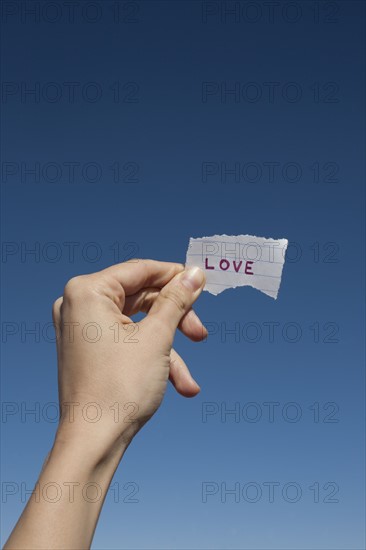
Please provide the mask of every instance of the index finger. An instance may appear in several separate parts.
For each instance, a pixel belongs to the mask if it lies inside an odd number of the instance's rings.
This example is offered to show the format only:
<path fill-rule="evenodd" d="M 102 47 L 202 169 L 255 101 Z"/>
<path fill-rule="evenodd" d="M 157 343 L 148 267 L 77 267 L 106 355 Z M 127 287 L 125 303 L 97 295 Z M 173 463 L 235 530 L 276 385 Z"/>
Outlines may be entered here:
<path fill-rule="evenodd" d="M 123 288 L 126 296 L 131 295 L 146 287 L 157 287 L 161 288 L 167 284 L 174 276 L 184 270 L 184 264 L 178 263 L 167 262 L 145 259 L 136 259 L 114 265 L 103 270 L 99 273 L 114 277 Z"/>

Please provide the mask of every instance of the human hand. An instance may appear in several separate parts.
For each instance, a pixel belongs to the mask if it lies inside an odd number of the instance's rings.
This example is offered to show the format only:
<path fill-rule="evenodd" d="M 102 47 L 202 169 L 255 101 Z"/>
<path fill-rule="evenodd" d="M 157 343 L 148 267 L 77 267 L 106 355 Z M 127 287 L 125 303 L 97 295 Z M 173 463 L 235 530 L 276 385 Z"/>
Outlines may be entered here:
<path fill-rule="evenodd" d="M 197 268 L 185 270 L 183 265 L 146 260 L 135 260 L 111 267 L 100 272 L 71 279 L 65 288 L 64 295 L 54 303 L 53 317 L 57 335 L 59 394 L 61 416 L 54 444 L 47 457 L 37 483 L 36 493 L 43 498 L 30 499 L 6 544 L 7 549 L 31 548 L 46 549 L 84 549 L 90 547 L 97 521 L 112 478 L 125 450 L 135 434 L 159 407 L 165 393 L 168 377 L 182 395 L 189 397 L 197 394 L 199 389 L 183 360 L 171 349 L 176 327 L 193 340 L 201 340 L 208 334 L 191 308 L 204 287 L 204 273 Z M 137 323 L 132 323 L 131 316 L 140 311 L 147 312 L 147 316 Z M 57 498 L 47 498 L 49 488 L 57 489 Z M 97 493 L 90 497 L 88 489 Z"/>
<path fill-rule="evenodd" d="M 179 393 L 188 397 L 195 395 L 201 390 L 191 376 L 182 358 L 172 349 L 173 339 L 177 327 L 192 340 L 199 341 L 207 336 L 207 332 L 191 307 L 203 289 L 205 277 L 203 272 L 197 268 L 183 269 L 185 265 L 147 260 L 133 260 L 93 274 L 75 277 L 67 283 L 63 296 L 56 301 L 53 308 L 53 318 L 57 333 L 59 392 L 61 418 L 55 442 L 70 442 L 100 461 L 111 455 L 115 455 L 118 462 L 133 436 L 158 408 L 163 398 L 169 377 Z M 137 323 L 132 323 L 131 316 L 140 311 L 147 312 L 146 317 Z"/>

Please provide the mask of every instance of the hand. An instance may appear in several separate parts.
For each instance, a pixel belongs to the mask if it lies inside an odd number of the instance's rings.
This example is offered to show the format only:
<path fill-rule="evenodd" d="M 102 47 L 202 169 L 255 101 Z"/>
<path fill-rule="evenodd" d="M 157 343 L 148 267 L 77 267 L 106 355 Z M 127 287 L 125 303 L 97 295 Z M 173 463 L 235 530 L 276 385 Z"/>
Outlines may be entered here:
<path fill-rule="evenodd" d="M 204 287 L 204 273 L 197 268 L 184 270 L 184 265 L 146 260 L 136 260 L 108 268 L 98 273 L 74 278 L 67 283 L 63 297 L 56 301 L 53 308 L 54 323 L 58 335 L 57 342 L 60 405 L 61 417 L 54 444 L 45 462 L 34 492 L 39 498 L 31 497 L 4 548 L 9 549 L 89 549 L 102 506 L 115 470 L 133 436 L 158 408 L 165 392 L 169 377 L 178 391 L 188 397 L 198 394 L 200 388 L 192 378 L 184 362 L 171 347 L 177 326 L 192 340 L 201 340 L 208 334 L 191 308 Z M 133 324 L 130 316 L 140 311 L 149 313 L 142 321 Z M 56 497 L 50 501 L 47 491 L 56 489 Z M 88 488 L 95 492 L 89 497 Z"/>
<path fill-rule="evenodd" d="M 89 452 L 97 460 L 104 460 L 107 456 L 115 454 L 117 462 L 134 435 L 158 408 L 163 398 L 169 377 L 179 393 L 187 397 L 195 396 L 201 390 L 191 376 L 182 358 L 172 349 L 173 339 L 177 327 L 192 340 L 199 341 L 207 336 L 207 332 L 191 307 L 201 292 L 205 283 L 204 273 L 198 268 L 185 269 L 182 264 L 169 263 L 147 260 L 135 260 L 116 265 L 94 274 L 75 277 L 66 284 L 63 297 L 56 301 L 53 308 L 53 318 L 58 335 L 57 342 L 61 418 L 55 442 L 71 442 Z M 147 312 L 147 316 L 137 323 L 132 323 L 131 316 L 140 311 Z"/>

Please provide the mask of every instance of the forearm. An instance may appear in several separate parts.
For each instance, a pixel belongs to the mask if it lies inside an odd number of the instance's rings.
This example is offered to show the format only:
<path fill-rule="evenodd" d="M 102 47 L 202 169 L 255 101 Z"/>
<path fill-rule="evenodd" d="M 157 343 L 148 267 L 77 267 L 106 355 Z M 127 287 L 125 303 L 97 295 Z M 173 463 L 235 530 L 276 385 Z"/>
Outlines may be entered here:
<path fill-rule="evenodd" d="M 101 509 L 112 478 L 124 451 L 122 447 L 107 458 L 100 459 L 84 443 L 66 442 L 56 438 L 56 442 L 46 460 L 33 494 L 30 498 L 24 511 L 5 546 L 4 549 L 53 549 L 85 549 L 90 547 L 93 536 Z"/>
<path fill-rule="evenodd" d="M 58 371 L 61 419 L 54 446 L 44 465 L 34 492 L 4 549 L 73 550 L 89 548 L 103 503 L 114 473 L 128 445 L 139 430 L 153 415 L 161 404 L 169 377 L 179 393 L 190 398 L 199 392 L 199 387 L 193 379 L 185 362 L 172 347 L 175 331 L 179 327 L 186 336 L 198 342 L 208 335 L 201 322 L 193 312 L 192 306 L 204 287 L 204 274 L 197 268 L 184 269 L 183 265 L 145 260 L 116 265 L 99 273 L 76 277 L 70 280 L 65 287 L 63 295 L 53 305 L 53 317 L 57 335 Z M 101 332 L 96 339 L 86 338 L 84 330 L 96 318 Z M 119 337 L 120 331 L 132 325 L 138 332 L 138 338 Z M 130 316 L 142 311 L 148 313 L 147 317 L 135 324 Z M 89 416 L 89 407 L 96 415 Z M 117 335 L 112 328 L 118 326 Z"/>

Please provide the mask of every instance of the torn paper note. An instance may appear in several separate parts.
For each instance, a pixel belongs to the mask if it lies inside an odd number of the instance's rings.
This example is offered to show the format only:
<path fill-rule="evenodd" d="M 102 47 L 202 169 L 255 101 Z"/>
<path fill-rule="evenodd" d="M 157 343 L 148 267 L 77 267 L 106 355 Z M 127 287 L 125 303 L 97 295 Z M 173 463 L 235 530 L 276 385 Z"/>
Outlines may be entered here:
<path fill-rule="evenodd" d="M 199 266 L 206 274 L 206 283 L 204 290 L 216 295 L 229 288 L 235 288 L 239 286 L 250 286 L 257 289 L 271 297 L 277 300 L 288 241 L 284 239 L 265 238 L 247 235 L 230 236 L 223 234 L 210 237 L 190 238 L 186 259 L 186 266 Z"/>

